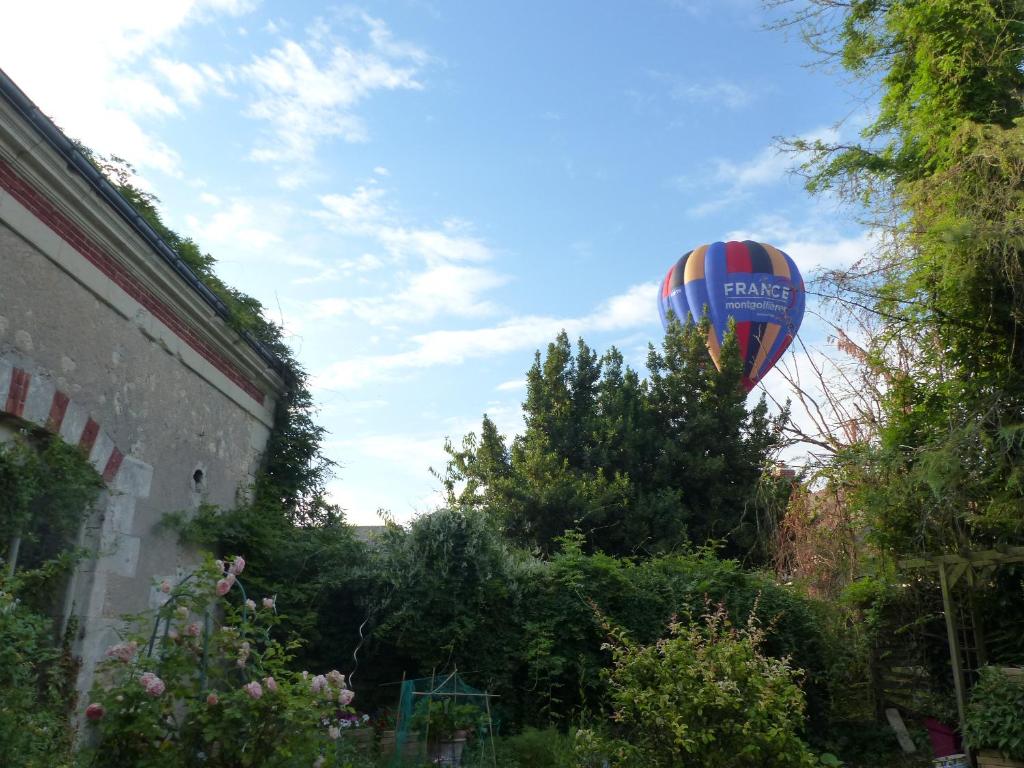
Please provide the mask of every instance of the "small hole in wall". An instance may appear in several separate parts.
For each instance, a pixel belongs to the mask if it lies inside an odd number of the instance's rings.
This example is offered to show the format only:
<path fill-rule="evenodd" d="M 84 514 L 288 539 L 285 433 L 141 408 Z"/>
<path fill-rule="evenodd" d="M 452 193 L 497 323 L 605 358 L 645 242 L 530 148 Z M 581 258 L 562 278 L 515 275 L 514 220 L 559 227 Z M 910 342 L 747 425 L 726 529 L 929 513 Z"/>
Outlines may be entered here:
<path fill-rule="evenodd" d="M 205 476 L 203 471 L 201 468 L 197 468 L 193 473 L 192 478 L 192 489 L 195 491 L 202 491 L 205 487 Z"/>

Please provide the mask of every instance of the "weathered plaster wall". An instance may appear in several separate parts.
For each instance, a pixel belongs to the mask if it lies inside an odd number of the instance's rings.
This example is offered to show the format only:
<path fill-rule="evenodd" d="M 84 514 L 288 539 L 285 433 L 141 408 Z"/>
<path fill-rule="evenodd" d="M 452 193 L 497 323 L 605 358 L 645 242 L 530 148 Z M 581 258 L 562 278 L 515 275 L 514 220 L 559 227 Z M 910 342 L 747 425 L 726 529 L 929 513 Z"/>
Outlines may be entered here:
<path fill-rule="evenodd" d="M 118 616 L 151 608 L 160 595 L 151 588 L 153 580 L 182 573 L 195 561 L 196 553 L 181 549 L 174 534 L 159 532 L 158 525 L 166 512 L 195 509 L 201 501 L 229 507 L 252 477 L 269 433 L 269 411 L 254 404 L 243 408 L 244 394 L 230 393 L 230 382 L 218 381 L 218 387 L 183 362 L 182 353 L 153 332 L 141 304 L 131 314 L 131 298 L 118 294 L 116 306 L 85 287 L 80 275 L 72 274 L 6 224 L 0 207 L 0 368 L 30 371 L 36 381 L 68 395 L 79 413 L 87 413 L 131 460 L 153 471 L 137 473 L 109 491 L 93 521 L 90 541 L 110 567 L 87 566 L 79 576 L 74 598 L 76 612 L 82 615 L 83 651 L 87 669 L 110 640 Z M 195 487 L 196 469 L 202 472 L 202 488 Z M 94 268 L 82 262 L 75 267 L 85 271 Z"/>

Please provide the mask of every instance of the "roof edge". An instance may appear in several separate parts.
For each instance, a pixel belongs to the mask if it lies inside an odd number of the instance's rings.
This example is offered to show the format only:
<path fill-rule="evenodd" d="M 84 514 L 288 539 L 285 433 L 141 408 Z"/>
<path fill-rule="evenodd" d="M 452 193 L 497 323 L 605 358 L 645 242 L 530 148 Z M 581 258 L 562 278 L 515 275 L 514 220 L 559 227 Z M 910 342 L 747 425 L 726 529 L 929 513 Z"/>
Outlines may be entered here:
<path fill-rule="evenodd" d="M 233 328 L 229 323 L 234 319 L 226 304 L 212 291 L 144 219 L 113 185 L 39 108 L 0 67 L 0 93 L 25 120 L 36 129 L 49 146 L 68 162 L 69 168 L 77 172 L 94 190 L 153 250 L 176 273 L 242 338 L 265 363 L 288 381 L 294 381 L 296 374 L 286 363 L 265 344 L 254 337 L 251 333 Z"/>

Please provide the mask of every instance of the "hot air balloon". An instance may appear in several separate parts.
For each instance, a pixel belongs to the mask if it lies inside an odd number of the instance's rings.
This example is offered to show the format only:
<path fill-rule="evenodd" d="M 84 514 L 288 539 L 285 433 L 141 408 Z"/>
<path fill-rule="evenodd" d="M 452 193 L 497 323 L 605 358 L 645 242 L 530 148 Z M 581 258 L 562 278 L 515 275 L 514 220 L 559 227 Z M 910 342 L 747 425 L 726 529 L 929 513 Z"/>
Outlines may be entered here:
<path fill-rule="evenodd" d="M 681 322 L 699 322 L 706 310 L 710 323 L 707 339 L 708 350 L 716 366 L 721 369 L 721 346 L 731 318 L 735 321 L 737 339 L 744 364 L 742 384 L 748 392 L 772 368 L 794 339 L 803 317 L 805 306 L 804 283 L 795 263 L 788 255 L 773 246 L 749 241 L 716 242 L 696 248 L 683 255 L 668 272 L 661 285 L 658 303 L 663 324 L 667 326 L 670 309 Z"/>

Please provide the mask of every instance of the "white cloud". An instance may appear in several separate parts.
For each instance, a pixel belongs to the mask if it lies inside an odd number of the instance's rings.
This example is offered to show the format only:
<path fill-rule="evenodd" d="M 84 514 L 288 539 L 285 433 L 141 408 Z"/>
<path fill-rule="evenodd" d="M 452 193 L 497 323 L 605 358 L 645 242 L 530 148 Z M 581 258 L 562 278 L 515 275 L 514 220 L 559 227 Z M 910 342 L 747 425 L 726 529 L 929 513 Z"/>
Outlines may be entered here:
<path fill-rule="evenodd" d="M 357 230 L 380 221 L 384 214 L 384 209 L 379 201 L 385 196 L 385 190 L 378 188 L 368 188 L 360 185 L 354 192 L 348 195 L 332 194 L 321 196 L 320 201 L 327 210 L 326 214 L 320 213 L 321 217 L 339 224 L 343 227 Z"/>
<path fill-rule="evenodd" d="M 262 213 L 257 211 L 253 203 L 237 199 L 232 201 L 228 207 L 213 214 L 209 221 L 203 222 L 193 216 L 186 217 L 186 222 L 198 241 L 205 247 L 214 250 L 218 246 L 230 250 L 241 248 L 251 251 L 262 251 L 275 244 L 282 242 L 283 238 L 277 231 L 268 227 L 268 220 Z"/>
<path fill-rule="evenodd" d="M 725 186 L 726 190 L 723 194 L 691 207 L 688 212 L 694 216 L 701 217 L 746 198 L 753 189 L 773 185 L 781 182 L 791 168 L 799 164 L 800 158 L 788 153 L 784 153 L 774 146 L 769 146 L 764 148 L 751 158 L 742 162 L 720 159 L 716 161 L 714 180 L 717 187 Z M 801 138 L 811 142 L 819 140 L 826 142 L 834 142 L 840 137 L 837 130 L 830 128 L 821 128 L 803 135 Z"/>
<path fill-rule="evenodd" d="M 314 379 L 315 387 L 337 389 L 354 389 L 376 380 L 387 379 L 399 373 L 442 365 L 460 364 L 468 359 L 493 356 L 519 350 L 539 347 L 549 342 L 563 328 L 573 337 L 592 331 L 611 331 L 625 329 L 651 323 L 653 298 L 656 294 L 657 284 L 652 282 L 634 286 L 620 296 L 612 297 L 590 314 L 575 318 L 560 318 L 545 316 L 529 316 L 513 318 L 496 326 L 476 329 L 437 331 L 411 336 L 414 349 L 388 355 L 356 357 L 327 366 Z"/>
<path fill-rule="evenodd" d="M 850 266 L 878 247 L 878 235 L 867 230 L 854 234 L 843 234 L 813 216 L 801 225 L 796 225 L 784 217 L 774 215 L 759 217 L 750 228 L 734 230 L 726 234 L 726 239 L 733 240 L 749 239 L 761 242 L 769 242 L 781 249 L 794 259 L 805 276 L 813 269 Z"/>
<path fill-rule="evenodd" d="M 272 136 L 250 152 L 253 159 L 276 164 L 310 163 L 318 145 L 323 139 L 338 138 L 348 142 L 366 141 L 369 133 L 362 119 L 352 111 L 355 106 L 376 90 L 418 90 L 423 88 L 416 75 L 427 57 L 413 45 L 395 42 L 383 21 L 362 15 L 371 44 L 370 50 L 358 50 L 335 38 L 327 23 L 319 19 L 310 29 L 305 44 L 288 39 L 265 56 L 258 56 L 239 70 L 240 76 L 255 87 L 258 95 L 248 108 L 248 115 L 270 123 Z M 294 169 L 285 178 L 287 184 L 301 183 L 301 177 Z"/>
<path fill-rule="evenodd" d="M 527 382 L 523 379 L 517 379 L 515 380 L 509 380 L 497 385 L 496 389 L 500 391 L 518 391 L 526 388 Z"/>
<path fill-rule="evenodd" d="M 61 3 L 58 12 L 51 3 L 18 3 L 5 5 L 0 33 L 0 64 L 46 114 L 51 115 L 66 132 L 101 153 L 123 156 L 142 169 L 153 168 L 172 174 L 178 174 L 179 156 L 142 126 L 143 119 L 178 115 L 178 103 L 158 85 L 164 76 L 149 66 L 151 57 L 161 58 L 160 52 L 186 27 L 224 15 L 238 15 L 249 10 L 249 3 L 214 0 L 179 0 L 175 2 L 141 3 L 130 0 L 106 0 L 101 11 L 90 3 Z M 70 62 L 70 66 L 50 66 L 47 62 Z"/>
<path fill-rule="evenodd" d="M 296 285 L 314 284 L 345 279 L 355 274 L 368 273 L 384 267 L 384 261 L 374 254 L 366 253 L 354 259 L 342 259 L 331 266 L 323 269 L 315 275 L 295 279 L 291 282 Z M 323 266 L 318 263 L 314 266 Z"/>
<path fill-rule="evenodd" d="M 509 278 L 481 264 L 493 260 L 493 253 L 483 241 L 472 234 L 470 224 L 457 218 L 446 219 L 441 228 L 406 227 L 399 222 L 386 204 L 384 190 L 374 186 L 359 186 L 351 194 L 331 194 L 320 197 L 323 209 L 312 213 L 340 233 L 373 238 L 388 255 L 395 268 L 388 276 L 385 295 L 358 297 L 330 297 L 313 302 L 308 309 L 311 319 L 321 319 L 351 315 L 373 325 L 393 326 L 398 323 L 423 322 L 443 314 L 461 317 L 475 317 L 493 313 L 497 307 L 483 295 L 507 282 Z M 347 261 L 321 272 L 323 278 L 332 279 L 341 273 L 354 271 Z M 374 267 L 381 263 L 375 256 Z"/>
<path fill-rule="evenodd" d="M 489 248 L 480 240 L 472 236 L 453 234 L 452 232 L 434 229 L 411 229 L 387 226 L 382 228 L 377 232 L 377 236 L 386 249 L 398 259 L 413 255 L 423 258 L 429 266 L 450 262 L 482 262 L 490 260 L 493 255 Z"/>
<path fill-rule="evenodd" d="M 152 65 L 154 69 L 176 92 L 179 99 L 186 104 L 194 106 L 200 104 L 200 97 L 208 90 L 212 88 L 224 93 L 223 88 L 224 79 L 214 68 L 207 65 L 193 66 L 185 62 L 171 60 L 160 57 L 153 60 Z"/>
<path fill-rule="evenodd" d="M 448 264 L 437 264 L 420 273 L 398 274 L 393 276 L 394 282 L 402 288 L 385 297 L 351 298 L 328 298 L 312 302 L 310 313 L 313 320 L 352 315 L 372 325 L 393 325 L 397 323 L 424 322 L 443 314 L 461 317 L 473 317 L 493 313 L 496 308 L 492 303 L 481 298 L 481 294 L 505 284 L 508 278 L 489 269 Z"/>
<path fill-rule="evenodd" d="M 739 109 L 754 101 L 754 94 L 750 89 L 732 81 L 719 78 L 711 81 L 694 80 L 688 77 L 654 70 L 648 73 L 652 79 L 669 87 L 669 95 L 673 100 L 688 102 L 706 102 L 713 106 L 721 106 L 731 109 Z"/>

